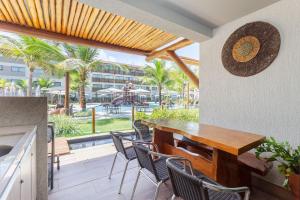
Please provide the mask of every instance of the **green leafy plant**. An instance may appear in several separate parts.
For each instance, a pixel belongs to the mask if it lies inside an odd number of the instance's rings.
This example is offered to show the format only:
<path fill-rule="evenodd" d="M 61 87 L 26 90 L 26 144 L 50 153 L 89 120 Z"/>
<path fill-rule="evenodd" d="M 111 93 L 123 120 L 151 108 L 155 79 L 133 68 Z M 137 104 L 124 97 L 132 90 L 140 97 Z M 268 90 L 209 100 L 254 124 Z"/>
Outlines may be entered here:
<path fill-rule="evenodd" d="M 272 162 L 275 161 L 279 163 L 278 167 L 278 171 L 284 176 L 285 176 L 285 180 L 283 184 L 286 188 L 288 184 L 288 178 L 291 174 L 295 173 L 296 174 L 300 174 L 300 145 L 296 148 L 292 148 L 290 144 L 287 142 L 277 142 L 273 137 L 269 137 L 263 144 L 256 148 L 256 156 L 257 158 L 261 158 L 263 153 L 267 153 L 267 158 L 266 158 L 268 162 Z"/>
<path fill-rule="evenodd" d="M 178 109 L 172 110 L 157 108 L 158 109 L 154 109 L 151 115 L 149 115 L 149 116 L 142 112 L 137 112 L 136 115 L 135 119 L 169 119 L 187 121 L 191 121 L 198 122 L 199 120 L 199 110 L 197 109 Z"/>
<path fill-rule="evenodd" d="M 49 117 L 49 122 L 54 122 L 55 124 L 55 132 L 57 136 L 69 136 L 78 134 L 80 131 L 80 129 L 76 120 L 68 116 L 64 115 L 54 115 Z"/>
<path fill-rule="evenodd" d="M 90 110 L 85 110 L 87 111 L 83 111 L 74 113 L 74 117 L 88 117 L 92 116 L 92 111 Z"/>
<path fill-rule="evenodd" d="M 150 117 L 144 112 L 136 112 L 135 115 L 135 120 L 140 120 L 147 119 Z"/>
<path fill-rule="evenodd" d="M 157 85 L 158 89 L 159 101 L 159 105 L 162 105 L 162 90 L 167 87 L 173 84 L 173 80 L 170 79 L 169 71 L 166 68 L 166 62 L 162 60 L 158 59 L 153 61 L 153 65 L 150 65 L 146 66 L 145 71 L 145 75 L 147 75 L 143 77 L 143 82 L 146 83 L 153 85 Z"/>

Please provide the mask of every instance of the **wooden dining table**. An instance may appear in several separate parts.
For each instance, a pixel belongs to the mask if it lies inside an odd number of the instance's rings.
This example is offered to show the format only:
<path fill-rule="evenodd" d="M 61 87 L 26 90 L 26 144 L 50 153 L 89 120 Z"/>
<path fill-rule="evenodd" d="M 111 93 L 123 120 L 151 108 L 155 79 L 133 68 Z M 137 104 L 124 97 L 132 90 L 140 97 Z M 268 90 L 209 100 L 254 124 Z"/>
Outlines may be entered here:
<path fill-rule="evenodd" d="M 265 136 L 247 132 L 228 129 L 215 126 L 177 120 L 143 120 L 142 123 L 153 128 L 153 142 L 157 145 L 160 152 L 161 153 L 172 155 L 177 155 L 189 159 L 192 163 L 193 167 L 212 179 L 223 185 L 228 187 L 249 186 L 251 185 L 251 171 L 247 170 L 246 168 L 242 167 L 238 160 L 238 156 L 260 145 L 265 140 Z M 179 134 L 195 142 L 206 145 L 212 149 L 212 157 L 209 159 L 198 154 L 193 153 L 181 148 L 176 147 L 176 143 L 173 136 L 173 133 Z"/>

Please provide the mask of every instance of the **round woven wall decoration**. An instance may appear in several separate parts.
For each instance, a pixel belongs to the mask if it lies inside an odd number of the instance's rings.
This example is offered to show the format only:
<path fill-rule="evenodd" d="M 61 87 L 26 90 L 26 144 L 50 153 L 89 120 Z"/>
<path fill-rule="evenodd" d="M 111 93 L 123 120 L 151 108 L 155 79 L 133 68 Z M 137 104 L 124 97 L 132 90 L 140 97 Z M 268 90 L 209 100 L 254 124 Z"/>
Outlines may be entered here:
<path fill-rule="evenodd" d="M 225 68 L 231 73 L 235 75 L 245 77 L 254 75 L 262 71 L 268 67 L 274 60 L 277 56 L 280 48 L 280 33 L 275 27 L 268 23 L 264 22 L 253 22 L 245 25 L 236 30 L 227 40 L 223 47 L 222 52 L 222 61 Z"/>

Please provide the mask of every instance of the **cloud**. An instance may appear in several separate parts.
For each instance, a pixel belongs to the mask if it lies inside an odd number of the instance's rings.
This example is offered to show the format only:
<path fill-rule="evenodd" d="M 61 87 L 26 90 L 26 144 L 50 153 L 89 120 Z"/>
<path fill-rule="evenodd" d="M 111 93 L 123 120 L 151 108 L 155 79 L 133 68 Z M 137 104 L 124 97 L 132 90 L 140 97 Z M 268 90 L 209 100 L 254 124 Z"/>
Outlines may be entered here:
<path fill-rule="evenodd" d="M 114 56 L 110 55 L 108 55 L 108 53 L 103 50 L 100 50 L 99 57 L 98 55 L 99 59 L 106 61 L 115 62 L 117 62 L 117 60 Z"/>

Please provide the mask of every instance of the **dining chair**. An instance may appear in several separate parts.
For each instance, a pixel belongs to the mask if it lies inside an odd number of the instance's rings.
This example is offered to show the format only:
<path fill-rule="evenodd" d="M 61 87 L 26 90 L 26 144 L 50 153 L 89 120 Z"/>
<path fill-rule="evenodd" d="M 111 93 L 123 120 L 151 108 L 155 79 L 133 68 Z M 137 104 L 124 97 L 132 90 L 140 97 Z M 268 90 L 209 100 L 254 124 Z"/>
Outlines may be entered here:
<path fill-rule="evenodd" d="M 185 200 L 242 200 L 240 193 L 244 193 L 244 200 L 249 200 L 250 192 L 249 187 L 244 187 L 230 188 L 222 186 L 214 181 L 205 176 L 197 177 L 194 173 L 192 165 L 190 161 L 184 158 L 168 158 L 166 162 L 167 167 L 173 189 L 173 193 L 172 200 L 174 200 L 179 197 Z M 178 163 L 183 163 L 184 167 L 178 167 Z"/>
<path fill-rule="evenodd" d="M 144 124 L 143 124 L 141 120 L 135 120 L 133 124 L 133 127 L 135 131 L 137 141 L 138 140 L 149 142 L 153 141 L 152 140 L 152 135 L 150 134 L 150 130 L 148 126 Z"/>
<path fill-rule="evenodd" d="M 170 157 L 172 157 L 171 156 L 159 153 L 158 154 L 158 149 L 156 145 L 150 142 L 141 142 L 135 141 L 134 143 L 133 141 L 133 146 L 136 153 L 137 158 L 140 168 L 134 185 L 131 197 L 131 200 L 134 198 L 134 194 L 141 174 L 145 176 L 148 180 L 156 186 L 156 190 L 155 192 L 154 199 L 156 200 L 158 196 L 160 187 L 162 183 L 166 182 L 169 178 L 166 165 L 166 159 Z M 154 176 L 149 176 L 149 172 Z"/>
<path fill-rule="evenodd" d="M 128 164 L 132 161 L 136 159 L 136 154 L 134 149 L 132 145 L 127 147 L 125 147 L 123 142 L 124 140 L 132 142 L 131 141 L 133 140 L 125 138 L 116 134 L 118 132 L 110 132 L 110 134 L 112 137 L 113 142 L 117 152 L 116 153 L 114 157 L 113 163 L 110 171 L 109 178 L 110 180 L 112 175 L 116 160 L 118 156 L 122 158 L 122 159 L 126 161 L 126 163 L 121 182 L 118 193 L 120 194 L 122 189 L 123 184 L 126 174 L 128 166 Z"/>

